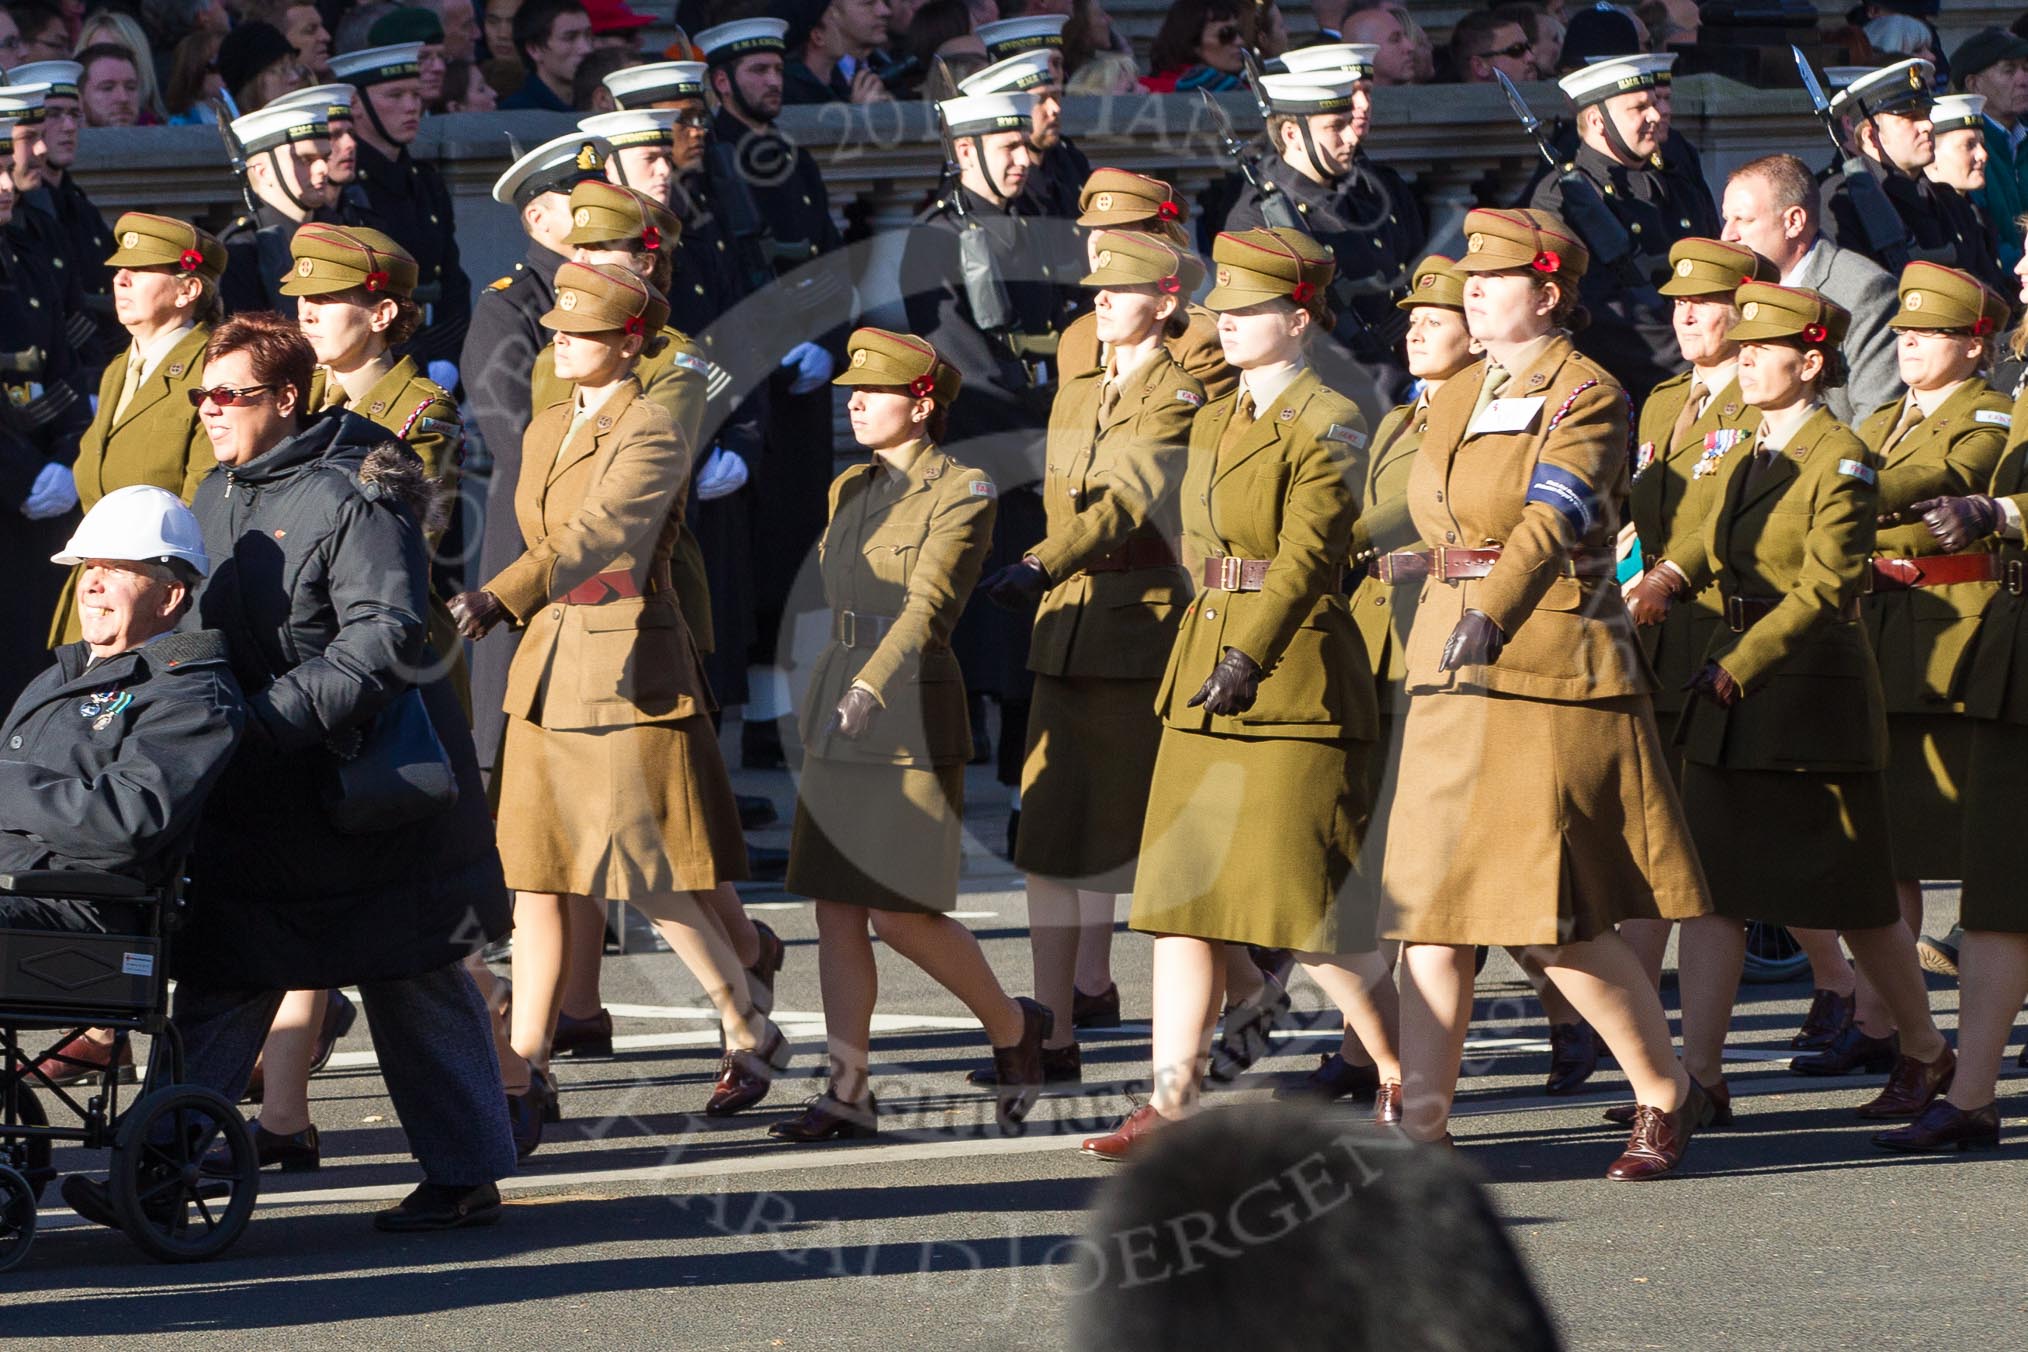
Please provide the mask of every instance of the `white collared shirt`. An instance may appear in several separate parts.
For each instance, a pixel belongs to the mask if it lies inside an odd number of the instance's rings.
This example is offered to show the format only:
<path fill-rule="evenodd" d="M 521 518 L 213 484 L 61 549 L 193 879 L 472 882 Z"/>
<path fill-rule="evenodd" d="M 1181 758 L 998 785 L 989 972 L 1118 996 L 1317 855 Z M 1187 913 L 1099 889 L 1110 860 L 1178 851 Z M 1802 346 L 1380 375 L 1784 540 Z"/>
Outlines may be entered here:
<path fill-rule="evenodd" d="M 1782 274 L 1778 283 L 1785 287 L 1794 287 L 1800 284 L 1798 279 L 1808 271 L 1813 261 L 1824 247 L 1825 239 L 1821 234 L 1794 268 Z"/>
<path fill-rule="evenodd" d="M 1774 452 L 1782 451 L 1815 411 L 1824 406 L 1821 400 L 1804 402 L 1787 409 L 1774 412 L 1763 411 L 1760 431 L 1756 443 Z"/>
<path fill-rule="evenodd" d="M 1735 383 L 1737 375 L 1737 358 L 1735 357 L 1709 369 L 1697 368 L 1693 374 L 1693 381 L 1701 383 L 1704 389 L 1704 397 L 1696 415 L 1700 417 L 1717 395 Z"/>
<path fill-rule="evenodd" d="M 1306 370 L 1306 364 L 1300 359 L 1289 363 L 1242 371 L 1240 378 L 1241 389 L 1250 400 L 1255 418 L 1263 416 L 1279 397 Z"/>

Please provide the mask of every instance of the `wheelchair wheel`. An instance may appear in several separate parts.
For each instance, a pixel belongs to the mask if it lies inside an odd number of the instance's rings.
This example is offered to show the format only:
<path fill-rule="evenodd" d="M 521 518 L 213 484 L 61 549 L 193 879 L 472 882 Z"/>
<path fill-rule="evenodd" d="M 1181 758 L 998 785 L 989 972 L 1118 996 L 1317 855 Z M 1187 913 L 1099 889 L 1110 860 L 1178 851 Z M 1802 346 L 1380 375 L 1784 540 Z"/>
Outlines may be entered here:
<path fill-rule="evenodd" d="M 123 1228 L 141 1250 L 163 1262 L 201 1261 L 222 1253 L 238 1239 L 250 1217 L 258 1189 L 258 1161 L 252 1136 L 236 1108 L 216 1092 L 192 1086 L 175 1086 L 149 1093 L 122 1117 L 110 1163 L 108 1182 L 112 1204 Z"/>
<path fill-rule="evenodd" d="M 0 1272 L 10 1271 L 25 1259 L 32 1245 L 38 1222 L 37 1191 L 22 1174 L 7 1166 L 0 1164 Z"/>
<path fill-rule="evenodd" d="M 1748 927 L 1743 980 L 1758 984 L 1782 983 L 1797 978 L 1809 969 L 1808 957 L 1785 926 L 1753 921 Z"/>
<path fill-rule="evenodd" d="M 30 1086 L 17 1074 L 0 1080 L 0 1102 L 7 1106 L 7 1117 L 20 1125 L 41 1127 L 48 1124 L 47 1114 Z M 23 1141 L 19 1147 L 20 1154 L 15 1163 L 38 1199 L 57 1172 L 53 1167 L 53 1143 L 46 1138 Z M 0 1144 L 0 1164 L 6 1163 L 7 1146 Z"/>

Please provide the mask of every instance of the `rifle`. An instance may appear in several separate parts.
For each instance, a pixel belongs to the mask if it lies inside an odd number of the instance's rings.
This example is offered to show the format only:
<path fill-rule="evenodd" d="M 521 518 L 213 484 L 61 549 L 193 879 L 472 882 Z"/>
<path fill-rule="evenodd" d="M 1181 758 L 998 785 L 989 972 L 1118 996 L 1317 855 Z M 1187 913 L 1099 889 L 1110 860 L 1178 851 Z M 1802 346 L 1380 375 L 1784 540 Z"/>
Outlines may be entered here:
<path fill-rule="evenodd" d="M 217 129 L 224 147 L 231 171 L 239 187 L 250 221 L 258 222 L 259 201 L 249 185 L 246 157 L 242 146 L 231 129 L 230 123 L 240 115 L 229 93 L 222 90 L 208 101 L 213 110 Z"/>
<path fill-rule="evenodd" d="M 943 173 L 938 189 L 940 197 L 949 204 L 958 223 L 960 276 L 974 323 L 986 334 L 1004 333 L 1016 327 L 1016 318 L 992 246 L 991 238 L 982 224 L 973 218 L 965 202 L 954 138 L 943 109 L 944 100 L 959 97 L 955 81 L 942 57 L 935 57 L 927 80 L 945 157 Z"/>
<path fill-rule="evenodd" d="M 1861 154 L 1848 154 L 1829 103 L 1811 65 L 1799 47 L 1792 45 L 1791 51 L 1803 83 L 1835 149 L 1853 207 L 1865 238 L 1866 252 L 1892 275 L 1898 276 L 1909 260 L 1909 240 L 1905 223 L 1889 201 L 1867 158 Z"/>
<path fill-rule="evenodd" d="M 1235 160 L 1241 174 L 1257 194 L 1264 221 L 1269 228 L 1303 229 L 1294 203 L 1284 191 L 1258 170 L 1252 158 L 1238 140 L 1229 120 L 1207 90 L 1199 90 L 1222 130 L 1221 141 L 1223 147 Z M 1258 57 L 1250 48 L 1241 47 L 1247 83 L 1262 121 L 1263 135 L 1268 136 L 1273 113 L 1261 82 L 1263 73 Z"/>

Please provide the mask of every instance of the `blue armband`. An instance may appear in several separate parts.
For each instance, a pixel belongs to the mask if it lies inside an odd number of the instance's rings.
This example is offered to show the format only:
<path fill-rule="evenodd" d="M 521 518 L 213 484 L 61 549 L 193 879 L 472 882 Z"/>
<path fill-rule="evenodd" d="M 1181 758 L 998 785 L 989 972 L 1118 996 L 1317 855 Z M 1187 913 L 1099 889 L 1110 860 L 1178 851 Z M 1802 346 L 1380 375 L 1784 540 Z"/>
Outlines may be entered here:
<path fill-rule="evenodd" d="M 1546 504 L 1565 519 L 1579 538 L 1586 536 L 1599 519 L 1599 503 L 1594 491 L 1583 479 L 1554 465 L 1537 464 L 1526 498 L 1526 502 Z"/>

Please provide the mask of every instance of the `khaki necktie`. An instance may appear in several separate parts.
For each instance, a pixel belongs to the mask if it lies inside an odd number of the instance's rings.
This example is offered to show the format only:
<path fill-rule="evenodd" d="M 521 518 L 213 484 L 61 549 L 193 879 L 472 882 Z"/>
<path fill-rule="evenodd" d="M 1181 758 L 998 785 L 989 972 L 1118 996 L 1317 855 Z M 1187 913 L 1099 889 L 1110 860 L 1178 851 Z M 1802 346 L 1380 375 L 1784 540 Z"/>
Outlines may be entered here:
<path fill-rule="evenodd" d="M 1110 419 L 1116 409 L 1121 397 L 1121 385 L 1117 380 L 1107 379 L 1102 385 L 1098 406 L 1098 417 L 1101 424 Z"/>
<path fill-rule="evenodd" d="M 1923 420 L 1925 416 L 1920 407 L 1911 397 L 1905 400 L 1903 409 L 1899 418 L 1879 450 L 1883 455 L 1893 448 L 1903 437 Z"/>
<path fill-rule="evenodd" d="M 1701 417 L 1706 400 L 1707 392 L 1701 380 L 1693 378 L 1687 398 L 1674 423 L 1668 445 L 1660 449 L 1665 453 L 1673 452 L 1682 443 L 1690 428 Z"/>
<path fill-rule="evenodd" d="M 1467 424 L 1468 428 L 1475 422 L 1488 405 L 1498 398 L 1511 380 L 1511 373 L 1503 367 L 1489 363 L 1486 374 L 1475 404 L 1472 415 Z"/>
<path fill-rule="evenodd" d="M 115 423 L 126 414 L 142 380 L 143 358 L 137 348 L 129 352 L 122 388 L 114 409 L 113 419 Z"/>

